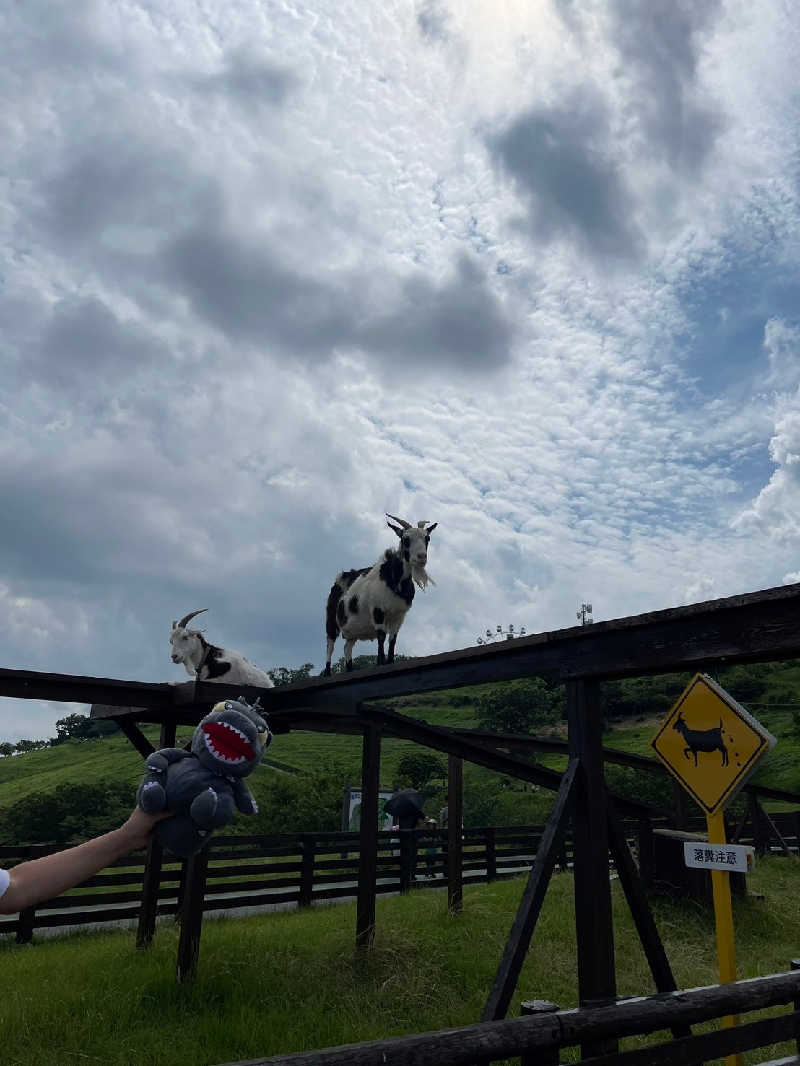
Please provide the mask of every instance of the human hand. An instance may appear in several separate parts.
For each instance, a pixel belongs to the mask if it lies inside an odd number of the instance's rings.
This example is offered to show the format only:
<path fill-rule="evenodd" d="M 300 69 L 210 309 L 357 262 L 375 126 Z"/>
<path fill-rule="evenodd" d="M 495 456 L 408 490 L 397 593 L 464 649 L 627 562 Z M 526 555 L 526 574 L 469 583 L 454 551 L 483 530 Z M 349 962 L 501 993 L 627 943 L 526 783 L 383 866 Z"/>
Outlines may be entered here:
<path fill-rule="evenodd" d="M 147 846 L 150 840 L 154 826 L 160 821 L 171 816 L 172 811 L 163 811 L 153 814 L 146 813 L 137 806 L 131 813 L 125 823 L 121 826 L 119 831 L 124 837 L 131 851 Z"/>

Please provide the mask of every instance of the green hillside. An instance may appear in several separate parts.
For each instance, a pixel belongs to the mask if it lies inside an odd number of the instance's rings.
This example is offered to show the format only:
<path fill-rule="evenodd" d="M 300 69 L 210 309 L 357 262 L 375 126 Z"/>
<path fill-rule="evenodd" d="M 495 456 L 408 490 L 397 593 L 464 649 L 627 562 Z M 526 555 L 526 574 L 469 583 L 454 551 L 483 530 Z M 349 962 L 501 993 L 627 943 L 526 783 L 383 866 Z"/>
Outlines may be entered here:
<path fill-rule="evenodd" d="M 121 734 L 100 739 L 67 742 L 57 746 L 0 759 L 0 811 L 33 794 L 50 793 L 61 786 L 111 781 L 130 784 L 131 801 L 142 771 L 142 758 Z M 778 739 L 778 746 L 763 760 L 753 781 L 800 793 L 800 715 L 793 708 L 800 685 L 800 664 L 790 663 L 761 667 L 735 667 L 716 675 L 729 692 L 747 706 Z M 334 793 L 346 782 L 358 784 L 361 770 L 361 738 L 301 731 L 276 736 L 265 764 L 252 775 L 249 783 L 262 809 L 274 803 L 276 776 L 293 769 L 302 774 L 329 774 L 326 801 L 330 812 L 335 806 Z M 649 744 L 664 713 L 681 692 L 689 675 L 668 675 L 653 679 L 637 679 L 602 686 L 603 704 L 608 718 L 604 742 L 609 747 L 650 756 Z M 508 780 L 477 767 L 467 767 L 466 787 L 470 809 L 468 824 L 490 821 L 505 824 L 546 817 L 551 794 Z M 503 691 L 499 686 L 485 685 L 395 700 L 392 704 L 399 712 L 439 725 L 467 728 L 477 726 L 481 697 Z M 609 773 L 614 787 L 653 802 L 665 802 L 668 786 L 650 774 L 613 768 Z M 386 738 L 382 745 L 381 783 L 385 788 L 394 785 L 401 757 L 421 750 L 414 743 Z M 565 722 L 557 721 L 532 731 L 565 737 Z M 562 770 L 564 758 L 539 756 L 540 763 Z M 151 743 L 158 746 L 158 727 L 143 728 Z M 188 726 L 178 734 L 181 744 L 192 734 Z M 239 819 L 236 831 L 246 831 L 247 820 Z M 431 811 L 436 813 L 439 796 L 431 798 Z"/>

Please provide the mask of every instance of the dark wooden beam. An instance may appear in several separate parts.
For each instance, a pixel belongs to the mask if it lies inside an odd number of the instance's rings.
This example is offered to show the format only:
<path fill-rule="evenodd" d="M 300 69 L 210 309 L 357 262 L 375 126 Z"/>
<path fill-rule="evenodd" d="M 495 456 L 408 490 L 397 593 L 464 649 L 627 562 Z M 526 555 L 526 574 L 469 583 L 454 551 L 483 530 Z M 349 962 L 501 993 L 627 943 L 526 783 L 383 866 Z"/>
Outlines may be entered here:
<path fill-rule="evenodd" d="M 448 820 L 447 851 L 448 906 L 452 913 L 460 913 L 463 905 L 463 871 L 462 867 L 463 845 L 463 759 L 451 753 L 448 757 L 448 784 L 447 807 Z"/>
<path fill-rule="evenodd" d="M 362 800 L 360 824 L 360 842 L 356 934 L 356 949 L 363 954 L 372 946 L 375 931 L 379 787 L 381 734 L 379 729 L 368 725 L 364 730 L 362 756 Z"/>
<path fill-rule="evenodd" d="M 151 743 L 138 728 L 134 722 L 129 719 L 121 719 L 118 723 L 120 729 L 136 749 L 145 759 L 156 750 Z"/>
<path fill-rule="evenodd" d="M 572 759 L 564 775 L 555 805 L 549 816 L 508 941 L 482 1016 L 482 1021 L 496 1021 L 506 1016 L 530 944 L 569 819 L 573 791 L 579 763 L 577 759 Z"/>
<path fill-rule="evenodd" d="M 546 1013 L 424 1033 L 309 1051 L 248 1059 L 227 1066 L 373 1066 L 377 1063 L 387 1066 L 467 1066 L 512 1058 L 527 1052 L 535 1053 L 537 1062 L 542 1053 L 556 1047 L 598 1041 L 614 1033 L 624 1036 L 655 1032 L 680 1024 L 699 1023 L 734 1013 L 763 1009 L 792 1001 L 800 991 L 800 972 L 759 978 L 622 1002 L 601 1008 Z"/>
<path fill-rule="evenodd" d="M 497 772 L 538 784 L 557 792 L 563 775 L 557 771 L 534 765 L 463 737 L 454 735 L 452 731 L 401 715 L 385 708 L 372 706 L 363 708 L 364 718 L 380 725 L 384 734 L 415 741 L 420 744 L 486 767 Z M 644 803 L 611 793 L 618 808 L 636 817 L 645 816 L 669 816 L 668 810 L 650 806 Z"/>
<path fill-rule="evenodd" d="M 607 809 L 608 819 L 608 835 L 611 854 L 654 980 L 657 992 L 662 993 L 677 990 L 677 985 L 653 916 L 640 875 L 629 849 L 622 826 L 610 802 Z M 675 1037 L 689 1035 L 686 1030 L 674 1032 Z"/>
<path fill-rule="evenodd" d="M 545 753 L 567 755 L 569 750 L 568 742 L 554 738 L 512 734 L 496 733 L 485 730 L 462 728 L 451 728 L 455 735 L 489 744 L 493 747 L 514 752 L 540 751 Z M 603 746 L 603 762 L 625 766 L 664 777 L 669 773 L 658 759 Z M 800 793 L 770 787 L 747 782 L 743 787 L 742 792 L 756 794 L 761 798 L 800 805 Z M 686 791 L 672 778 L 676 794 L 684 801 L 687 796 Z"/>
<path fill-rule="evenodd" d="M 191 979 L 196 972 L 201 936 L 206 879 L 208 864 L 208 845 L 187 860 L 184 866 L 184 889 L 181 904 L 181 924 L 177 962 L 177 978 L 181 982 Z"/>
<path fill-rule="evenodd" d="M 163 849 L 154 833 L 148 845 L 143 874 L 142 896 L 137 929 L 136 947 L 147 948 L 152 941 L 155 932 L 159 892 L 163 862 Z M 159 748 L 172 747 L 175 743 L 175 727 L 173 723 L 166 723 L 161 726 Z"/>
<path fill-rule="evenodd" d="M 800 585 L 788 585 L 745 595 L 524 637 L 494 645 L 474 647 L 326 678 L 316 678 L 266 691 L 264 701 L 266 710 L 321 706 L 341 694 L 356 702 L 374 699 L 387 699 L 428 691 L 543 674 L 563 679 L 574 678 L 610 679 L 707 668 L 724 663 L 775 661 L 800 657 L 800 628 L 795 624 L 800 608 Z M 206 685 L 198 686 L 205 698 Z"/>
<path fill-rule="evenodd" d="M 161 708 L 172 703 L 171 694 L 172 687 L 166 683 L 152 683 L 22 670 L 0 669 L 0 696 L 28 699 L 36 699 L 86 704 L 105 703 L 125 707 L 136 705 L 152 708 Z"/>
<path fill-rule="evenodd" d="M 495 645 L 479 646 L 330 677 L 321 677 L 271 689 L 236 686 L 249 698 L 260 696 L 267 714 L 339 708 L 344 717 L 361 702 L 534 675 L 546 675 L 565 680 L 572 678 L 619 678 L 707 668 L 724 663 L 776 661 L 800 657 L 800 630 L 795 623 L 800 607 L 800 585 L 789 585 L 745 595 L 525 637 Z M 0 695 L 152 709 L 169 705 L 189 718 L 202 713 L 219 697 L 220 686 L 213 683 L 151 684 L 0 669 Z"/>

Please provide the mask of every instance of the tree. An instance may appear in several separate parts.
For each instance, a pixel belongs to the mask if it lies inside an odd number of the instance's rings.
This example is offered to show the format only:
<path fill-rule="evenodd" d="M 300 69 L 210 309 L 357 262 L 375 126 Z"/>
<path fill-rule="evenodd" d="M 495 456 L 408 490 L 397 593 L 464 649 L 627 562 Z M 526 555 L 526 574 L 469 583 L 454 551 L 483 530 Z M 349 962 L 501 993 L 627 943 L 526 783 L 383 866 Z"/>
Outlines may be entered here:
<path fill-rule="evenodd" d="M 271 770 L 258 771 L 257 795 L 259 810 L 258 815 L 239 818 L 234 824 L 233 832 L 261 833 L 265 834 L 325 831 L 338 831 L 341 827 L 343 788 L 350 775 L 346 769 L 335 764 L 324 764 L 313 772 L 292 774 Z"/>
<path fill-rule="evenodd" d="M 64 784 L 52 790 L 25 796 L 3 812 L 4 841 L 15 844 L 42 843 L 64 843 L 97 835 L 117 827 L 126 819 L 134 805 L 134 791 L 130 783 L 111 780 L 101 780 L 96 782 Z"/>
<path fill-rule="evenodd" d="M 0 757 L 4 757 L 11 756 L 15 750 L 15 746 L 9 742 L 0 742 Z"/>
<path fill-rule="evenodd" d="M 478 699 L 476 705 L 478 723 L 481 728 L 495 732 L 514 733 L 528 733 L 537 728 L 556 722 L 563 712 L 564 698 L 562 689 L 551 689 L 541 677 L 496 684 L 490 692 Z"/>
<path fill-rule="evenodd" d="M 364 669 L 372 668 L 377 666 L 377 655 L 359 655 L 352 658 L 353 671 Z M 339 659 L 331 664 L 331 674 L 346 673 L 346 663 L 343 655 Z M 395 656 L 395 662 L 408 661 L 411 657 L 399 654 Z M 324 670 L 319 672 L 321 677 L 324 673 Z"/>
<path fill-rule="evenodd" d="M 422 791 L 432 778 L 443 778 L 447 776 L 447 767 L 442 759 L 426 752 L 412 752 L 402 756 L 397 765 L 396 777 L 404 782 L 408 782 L 411 788 Z"/>
<path fill-rule="evenodd" d="M 60 744 L 70 739 L 79 740 L 87 740 L 98 739 L 103 736 L 110 735 L 118 731 L 118 726 L 114 721 L 99 719 L 91 719 L 88 715 L 74 713 L 56 721 L 57 736 L 49 743 Z"/>
<path fill-rule="evenodd" d="M 300 667 L 295 669 L 286 667 L 276 667 L 267 671 L 275 686 L 278 687 L 289 684 L 308 679 L 313 668 L 313 663 L 307 662 Z"/>
<path fill-rule="evenodd" d="M 42 749 L 43 748 L 48 746 L 48 742 L 45 740 L 36 740 L 22 739 L 16 743 L 15 750 L 19 753 L 27 753 Z"/>

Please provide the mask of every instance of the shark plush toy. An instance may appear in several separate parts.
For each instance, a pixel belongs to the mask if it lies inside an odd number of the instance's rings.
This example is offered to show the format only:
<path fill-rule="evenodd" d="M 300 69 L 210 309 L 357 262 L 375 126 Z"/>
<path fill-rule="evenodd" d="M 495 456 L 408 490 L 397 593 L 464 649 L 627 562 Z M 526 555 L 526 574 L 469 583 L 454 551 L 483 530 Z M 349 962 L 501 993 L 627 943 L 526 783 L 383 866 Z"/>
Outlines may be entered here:
<path fill-rule="evenodd" d="M 272 735 L 261 711 L 259 699 L 252 706 L 243 699 L 229 699 L 217 703 L 209 714 L 200 721 L 193 735 L 190 750 L 179 748 L 164 748 L 149 755 L 145 763 L 147 771 L 137 791 L 137 804 L 144 812 L 153 813 L 169 810 L 174 814 L 156 824 L 155 834 L 160 843 L 177 857 L 186 858 L 198 852 L 208 842 L 213 831 L 231 822 L 235 808 L 246 814 L 257 814 L 257 805 L 243 778 L 256 768 L 272 740 Z"/>

